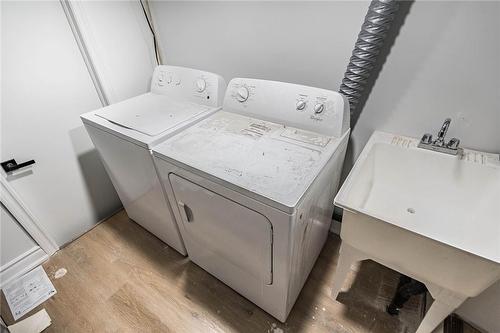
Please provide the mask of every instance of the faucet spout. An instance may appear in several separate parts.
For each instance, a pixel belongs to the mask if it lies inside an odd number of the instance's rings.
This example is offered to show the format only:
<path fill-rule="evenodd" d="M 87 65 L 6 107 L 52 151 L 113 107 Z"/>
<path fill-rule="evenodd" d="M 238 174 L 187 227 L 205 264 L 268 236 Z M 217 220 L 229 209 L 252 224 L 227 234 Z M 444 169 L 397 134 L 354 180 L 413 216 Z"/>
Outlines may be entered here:
<path fill-rule="evenodd" d="M 450 118 L 446 118 L 441 128 L 438 133 L 437 138 L 435 143 L 441 145 L 445 144 L 444 143 L 444 140 L 450 124 L 451 123 L 451 119 Z"/>

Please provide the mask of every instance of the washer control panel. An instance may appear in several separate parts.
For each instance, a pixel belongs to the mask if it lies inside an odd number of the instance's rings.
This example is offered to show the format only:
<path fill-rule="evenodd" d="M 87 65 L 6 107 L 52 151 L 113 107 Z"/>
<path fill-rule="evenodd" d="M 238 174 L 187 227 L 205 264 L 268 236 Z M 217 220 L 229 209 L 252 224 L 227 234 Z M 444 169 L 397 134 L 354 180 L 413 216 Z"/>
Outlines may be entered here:
<path fill-rule="evenodd" d="M 226 87 L 225 80 L 219 75 L 212 73 L 189 68 L 174 66 L 160 65 L 155 68 L 152 79 L 151 86 L 151 93 L 167 95 L 176 98 L 181 98 L 199 104 L 216 107 L 222 105 L 224 93 Z"/>
<path fill-rule="evenodd" d="M 349 128 L 349 104 L 347 98 L 337 92 L 323 89 L 289 83 L 243 78 L 235 78 L 229 83 L 224 100 L 223 107 L 225 111 L 234 112 L 258 118 L 323 134 L 341 137 Z"/>
<path fill-rule="evenodd" d="M 249 89 L 245 86 L 241 86 L 243 87 L 238 88 L 236 92 L 236 98 L 237 98 L 239 102 L 244 102 L 248 100 L 249 94 Z"/>

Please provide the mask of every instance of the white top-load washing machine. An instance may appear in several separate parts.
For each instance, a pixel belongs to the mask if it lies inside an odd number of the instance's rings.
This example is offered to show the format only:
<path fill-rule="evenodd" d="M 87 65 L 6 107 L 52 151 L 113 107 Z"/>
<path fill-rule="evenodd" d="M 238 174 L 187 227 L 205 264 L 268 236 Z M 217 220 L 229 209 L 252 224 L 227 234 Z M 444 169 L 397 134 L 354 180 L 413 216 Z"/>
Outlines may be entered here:
<path fill-rule="evenodd" d="M 129 217 L 184 255 L 186 250 L 169 204 L 165 197 L 157 175 L 150 149 L 154 145 L 162 141 L 219 110 L 225 92 L 225 80 L 220 76 L 212 73 L 181 67 L 161 65 L 154 70 L 150 92 L 82 115 L 81 118 L 98 152 Z"/>
<path fill-rule="evenodd" d="M 223 109 L 153 148 L 154 159 L 161 179 L 179 225 L 190 259 L 281 321 L 285 321 L 326 240 L 332 217 L 334 196 L 337 190 L 350 130 L 348 101 L 337 92 L 287 83 L 239 78 L 231 80 L 225 96 Z"/>

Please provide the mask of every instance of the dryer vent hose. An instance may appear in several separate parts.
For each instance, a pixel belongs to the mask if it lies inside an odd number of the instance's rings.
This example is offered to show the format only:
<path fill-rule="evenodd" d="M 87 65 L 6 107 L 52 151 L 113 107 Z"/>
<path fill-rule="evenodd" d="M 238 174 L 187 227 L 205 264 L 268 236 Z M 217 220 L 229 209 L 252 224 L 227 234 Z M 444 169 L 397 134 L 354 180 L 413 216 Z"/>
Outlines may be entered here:
<path fill-rule="evenodd" d="M 358 37 L 343 79 L 339 91 L 349 99 L 350 105 L 351 117 L 356 108 L 362 95 L 372 71 L 376 64 L 379 53 L 384 44 L 385 39 L 399 7 L 398 1 L 394 0 L 372 0 L 370 5 L 360 32 L 359 31 Z"/>

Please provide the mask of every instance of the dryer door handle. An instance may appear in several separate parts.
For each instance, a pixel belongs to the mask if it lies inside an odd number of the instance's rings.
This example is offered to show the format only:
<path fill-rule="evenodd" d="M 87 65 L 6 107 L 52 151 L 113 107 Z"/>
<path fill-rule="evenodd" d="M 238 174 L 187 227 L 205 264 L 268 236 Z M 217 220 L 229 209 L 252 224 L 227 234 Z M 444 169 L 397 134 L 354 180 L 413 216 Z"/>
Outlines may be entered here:
<path fill-rule="evenodd" d="M 181 201 L 178 201 L 178 204 L 180 208 L 180 212 L 182 216 L 183 219 L 187 222 L 192 222 L 192 213 L 188 206 Z"/>

